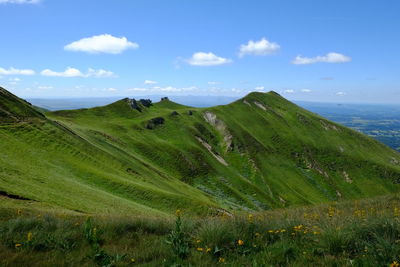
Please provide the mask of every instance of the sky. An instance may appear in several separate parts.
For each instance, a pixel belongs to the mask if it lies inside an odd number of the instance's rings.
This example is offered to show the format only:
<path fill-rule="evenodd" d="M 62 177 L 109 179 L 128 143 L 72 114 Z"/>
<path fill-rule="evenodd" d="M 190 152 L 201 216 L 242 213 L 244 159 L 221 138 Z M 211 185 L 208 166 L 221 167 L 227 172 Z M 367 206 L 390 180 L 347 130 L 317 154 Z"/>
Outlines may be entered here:
<path fill-rule="evenodd" d="M 400 104 L 400 16 L 400 1 L 394 0 L 379 1 L 366 0 L 362 1 L 334 0 L 319 1 L 311 0 L 259 0 L 204 0 L 200 1 L 162 0 L 0 0 L 0 85 L 21 97 L 29 98 L 104 97 L 116 96 L 159 95 L 224 96 L 241 97 L 252 91 L 266 92 L 273 90 L 291 100 L 326 102 L 389 103 Z"/>

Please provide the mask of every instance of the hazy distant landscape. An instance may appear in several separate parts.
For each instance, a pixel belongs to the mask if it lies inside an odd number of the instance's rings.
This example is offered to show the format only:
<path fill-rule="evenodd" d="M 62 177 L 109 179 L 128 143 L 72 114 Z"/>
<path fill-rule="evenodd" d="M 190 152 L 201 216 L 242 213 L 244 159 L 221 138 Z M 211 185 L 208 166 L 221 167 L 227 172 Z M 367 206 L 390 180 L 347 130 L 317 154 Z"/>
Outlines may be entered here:
<path fill-rule="evenodd" d="M 366 104 L 332 104 L 322 103 L 298 102 L 299 105 L 306 108 L 331 120 L 356 130 L 374 138 L 400 152 L 400 105 Z"/>

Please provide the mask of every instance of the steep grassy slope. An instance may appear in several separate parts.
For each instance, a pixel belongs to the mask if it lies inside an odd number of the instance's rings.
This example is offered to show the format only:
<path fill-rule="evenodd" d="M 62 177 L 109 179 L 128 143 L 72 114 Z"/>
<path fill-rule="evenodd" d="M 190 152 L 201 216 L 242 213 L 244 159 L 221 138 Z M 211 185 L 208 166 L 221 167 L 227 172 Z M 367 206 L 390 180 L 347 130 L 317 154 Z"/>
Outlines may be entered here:
<path fill-rule="evenodd" d="M 400 176 L 400 154 L 366 136 L 326 120 L 291 103 L 274 92 L 266 93 L 253 93 L 229 105 L 200 109 L 183 106 L 165 99 L 152 105 L 145 101 L 141 102 L 124 99 L 104 107 L 47 113 L 45 118 L 35 111 L 39 119 L 31 124 L 22 121 L 0 125 L 1 142 L 0 169 L 0 190 L 67 209 L 85 212 L 110 212 L 114 213 L 141 212 L 156 214 L 168 213 L 177 208 L 183 208 L 195 213 L 218 212 L 237 210 L 259 210 L 298 204 L 308 204 L 334 200 L 359 198 L 399 191 L 398 180 Z M 12 96 L 13 101 L 22 101 Z"/>
<path fill-rule="evenodd" d="M 7 206 L 13 203 L 12 198 L 23 198 L 31 200 L 30 205 L 42 207 L 43 203 L 52 205 L 57 209 L 62 208 L 78 212 L 103 213 L 142 213 L 160 215 L 183 206 L 194 205 L 193 212 L 200 212 L 202 208 L 215 206 L 212 200 L 199 191 L 149 165 L 139 159 L 119 157 L 118 152 L 113 155 L 105 149 L 97 147 L 67 128 L 46 118 L 28 106 L 11 105 L 17 111 L 5 118 L 13 117 L 14 123 L 0 123 L 0 205 Z M 19 104 L 21 100 L 10 94 L 3 95 L 7 100 L 6 104 L 13 102 Z M 6 105 L 2 105 L 0 112 L 4 113 L 13 110 Z"/>

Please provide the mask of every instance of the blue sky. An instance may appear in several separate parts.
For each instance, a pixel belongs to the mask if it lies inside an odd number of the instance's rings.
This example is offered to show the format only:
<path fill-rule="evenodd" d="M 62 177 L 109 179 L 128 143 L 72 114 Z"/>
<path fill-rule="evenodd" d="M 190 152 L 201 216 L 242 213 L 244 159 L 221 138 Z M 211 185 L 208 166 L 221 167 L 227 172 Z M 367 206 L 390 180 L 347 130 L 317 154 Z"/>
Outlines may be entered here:
<path fill-rule="evenodd" d="M 158 94 L 171 95 L 209 95 L 242 96 L 251 91 L 276 91 L 289 99 L 328 102 L 400 103 L 400 20 L 398 16 L 400 2 L 395 0 L 379 1 L 310 1 L 290 1 L 286 0 L 266 1 L 212 1 L 90 0 L 0 0 L 0 32 L 2 37 L 0 47 L 0 85 L 22 97 L 57 97 L 128 96 Z"/>

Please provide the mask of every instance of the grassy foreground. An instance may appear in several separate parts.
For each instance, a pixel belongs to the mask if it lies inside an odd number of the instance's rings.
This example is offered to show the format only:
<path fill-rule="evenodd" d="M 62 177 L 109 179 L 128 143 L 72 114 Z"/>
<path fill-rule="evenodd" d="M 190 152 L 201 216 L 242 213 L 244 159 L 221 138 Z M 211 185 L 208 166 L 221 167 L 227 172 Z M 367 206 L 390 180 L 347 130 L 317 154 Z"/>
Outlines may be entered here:
<path fill-rule="evenodd" d="M 185 211 L 178 211 L 176 217 L 168 219 L 155 217 L 100 217 L 80 216 L 63 213 L 41 213 L 37 211 L 18 209 L 0 209 L 0 266 L 396 266 L 400 256 L 400 194 L 382 197 L 357 201 L 339 202 L 316 206 L 274 210 L 260 213 L 214 216 L 203 218 L 195 218 L 185 215 Z"/>

